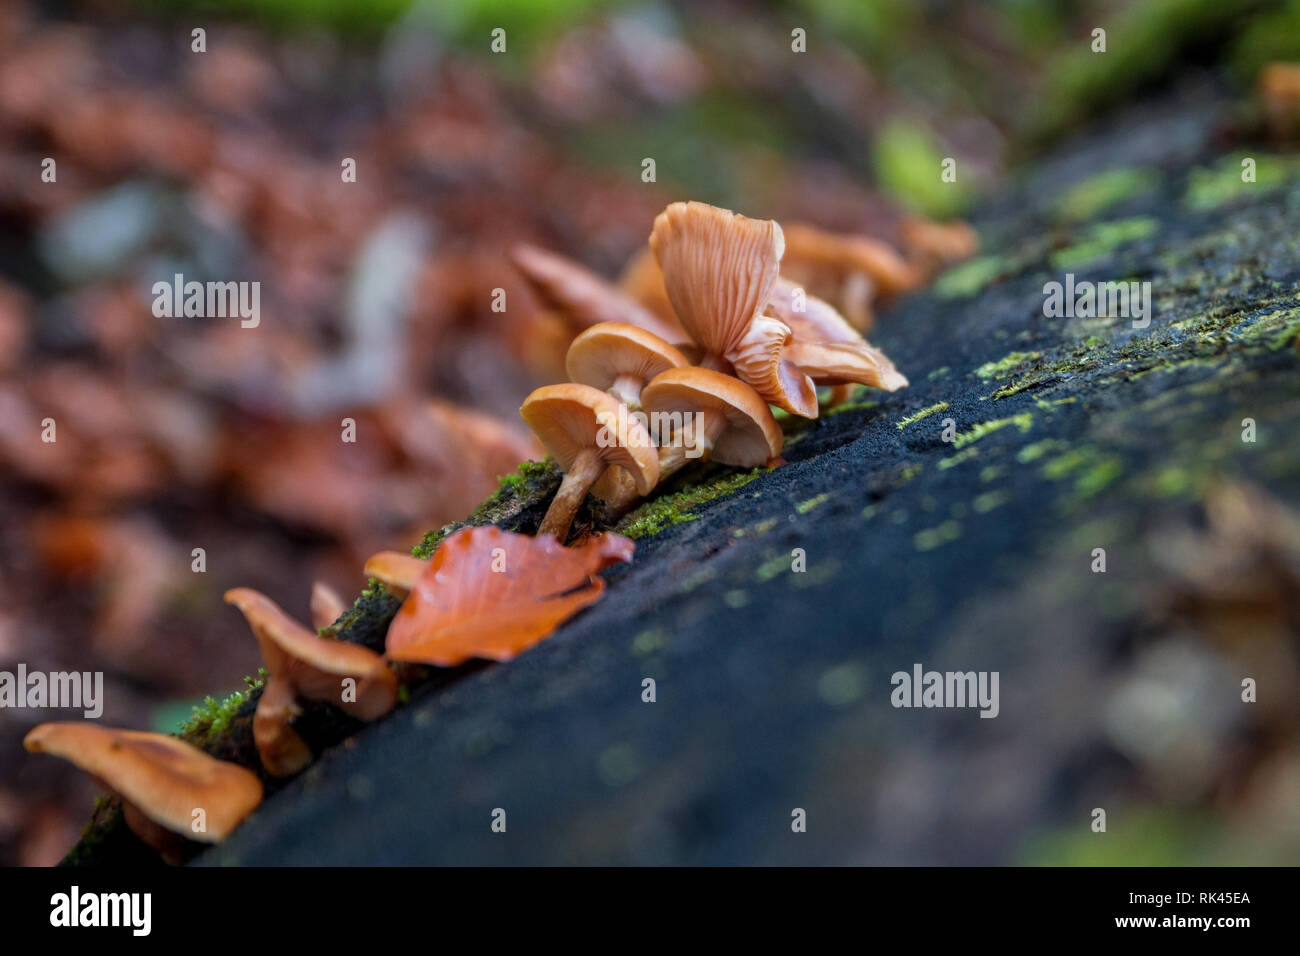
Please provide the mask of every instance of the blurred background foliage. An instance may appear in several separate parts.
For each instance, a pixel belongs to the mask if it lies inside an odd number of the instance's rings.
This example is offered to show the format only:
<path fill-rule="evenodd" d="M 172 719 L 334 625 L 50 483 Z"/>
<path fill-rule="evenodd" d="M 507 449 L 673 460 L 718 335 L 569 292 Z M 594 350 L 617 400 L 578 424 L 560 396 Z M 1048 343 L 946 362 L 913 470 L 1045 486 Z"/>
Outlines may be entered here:
<path fill-rule="evenodd" d="M 913 211 L 941 218 L 967 209 L 974 191 L 1004 159 L 1023 160 L 1060 135 L 1190 64 L 1220 65 L 1232 79 L 1246 87 L 1268 61 L 1300 59 L 1300 0 L 1146 0 L 1136 3 L 1093 0 L 782 0 L 764 5 L 764 24 L 806 29 L 812 57 L 857 57 L 871 74 L 871 91 L 880 98 L 871 111 L 899 117 L 837 144 L 839 157 Z M 715 53 L 745 42 L 748 5 L 740 2 L 687 3 L 671 0 L 459 0 L 138 0 L 164 15 L 202 16 L 257 24 L 274 32 L 328 31 L 364 42 L 424 30 L 432 47 L 448 44 L 463 54 L 489 56 L 489 34 L 496 26 L 507 29 L 509 54 L 495 66 L 521 84 L 530 83 L 537 62 L 565 32 L 597 17 L 627 18 Z M 734 205 L 742 192 L 727 173 L 727 157 L 739 146 L 794 153 L 827 145 L 806 134 L 832 106 L 814 101 L 811 114 L 771 109 L 774 96 L 788 106 L 809 97 L 796 83 L 783 89 L 720 68 L 703 94 L 648 118 L 638 109 L 600 124 L 584 124 L 567 145 L 597 164 L 621 165 L 629 152 L 666 157 L 685 187 L 706 198 Z M 963 147 L 973 154 L 975 176 L 946 189 L 928 173 L 944 155 L 963 155 Z M 1107 30 L 1106 56 L 1091 51 L 1091 32 L 1099 24 Z M 1004 150 L 981 150 L 993 138 Z"/>

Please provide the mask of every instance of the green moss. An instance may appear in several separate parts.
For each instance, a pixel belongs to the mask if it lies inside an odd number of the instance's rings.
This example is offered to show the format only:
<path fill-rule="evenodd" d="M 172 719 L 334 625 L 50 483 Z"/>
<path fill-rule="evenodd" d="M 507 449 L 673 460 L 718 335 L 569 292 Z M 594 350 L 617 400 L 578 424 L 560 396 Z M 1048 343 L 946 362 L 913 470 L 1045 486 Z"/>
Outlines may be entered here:
<path fill-rule="evenodd" d="M 934 528 L 926 529 L 916 533 L 913 538 L 914 547 L 918 551 L 923 552 L 932 550 L 959 538 L 961 534 L 961 524 L 954 520 L 949 520 Z"/>
<path fill-rule="evenodd" d="M 757 468 L 747 472 L 727 472 L 721 477 L 706 483 L 689 485 L 681 490 L 646 502 L 623 518 L 613 530 L 634 539 L 652 536 L 674 525 L 698 519 L 691 511 L 708 502 L 732 493 L 764 473 L 767 469 Z"/>
<path fill-rule="evenodd" d="M 1114 457 L 1107 457 L 1093 464 L 1076 479 L 1075 486 L 1075 491 L 1083 497 L 1092 497 L 1108 486 L 1121 475 L 1123 470 L 1121 461 Z"/>
<path fill-rule="evenodd" d="M 804 501 L 800 502 L 795 505 L 795 511 L 800 515 L 805 514 L 813 510 L 822 504 L 832 496 L 832 492 L 827 492 Z"/>
<path fill-rule="evenodd" d="M 1030 841 L 1024 852 L 1024 862 L 1029 865 L 1072 866 L 1182 866 L 1226 861 L 1221 856 L 1232 844 L 1223 840 L 1220 827 L 1201 815 L 1175 810 L 1169 811 L 1152 808 L 1121 813 L 1112 810 L 1106 833 L 1093 833 L 1086 821 L 1041 834 Z"/>
<path fill-rule="evenodd" d="M 211 696 L 206 697 L 201 704 L 193 707 L 191 716 L 178 729 L 178 735 L 196 742 L 204 741 L 225 731 L 233 718 L 254 692 L 264 686 L 268 672 L 262 667 L 256 677 L 248 676 L 244 678 L 246 689 L 232 693 L 220 701 Z"/>
<path fill-rule="evenodd" d="M 1064 219 L 1071 221 L 1088 220 L 1117 204 L 1158 187 L 1160 180 L 1160 172 L 1147 168 L 1120 168 L 1100 172 L 1075 185 L 1062 198 L 1058 206 L 1058 213 Z"/>
<path fill-rule="evenodd" d="M 1007 259 L 1003 256 L 983 255 L 953 266 L 937 279 L 932 288 L 933 293 L 939 300 L 950 300 L 973 297 L 995 280 L 1013 271 Z"/>
<path fill-rule="evenodd" d="M 1027 445 L 1020 449 L 1017 453 L 1017 461 L 1023 464 L 1032 462 L 1053 451 L 1067 447 L 1067 443 L 1058 439 L 1044 439 L 1044 440 Z"/>
<path fill-rule="evenodd" d="M 1010 499 L 1010 495 L 1002 490 L 995 490 L 979 494 L 972 502 L 972 507 L 975 512 L 982 514 L 986 513 L 1004 504 Z"/>
<path fill-rule="evenodd" d="M 412 550 L 414 557 L 428 559 L 446 537 L 462 528 L 498 523 L 517 514 L 530 503 L 540 500 L 552 494 L 562 477 L 559 469 L 549 457 L 543 462 L 524 461 L 515 472 L 501 477 L 497 489 L 464 521 L 450 523 L 437 530 L 428 532 Z"/>
<path fill-rule="evenodd" d="M 977 456 L 979 451 L 977 447 L 972 446 L 964 449 L 956 454 L 940 460 L 938 464 L 938 470 L 947 470 L 965 462 Z"/>
<path fill-rule="evenodd" d="M 1073 244 L 1053 253 L 1050 260 L 1054 269 L 1067 270 L 1087 266 L 1111 254 L 1124 244 L 1146 238 L 1156 233 L 1159 228 L 1159 221 L 1152 217 L 1140 216 L 1126 219 L 1097 223 L 1088 228 Z"/>
<path fill-rule="evenodd" d="M 1039 361 L 1042 357 L 1041 353 L 1036 351 L 1015 351 L 998 360 L 985 363 L 974 370 L 975 374 L 982 380 L 998 379 L 1007 377 L 1015 370 L 1032 362 Z"/>
<path fill-rule="evenodd" d="M 927 407 L 904 418 L 895 425 L 898 430 L 902 430 L 911 425 L 932 415 L 945 410 L 949 409 L 949 403 L 945 401 Z"/>
<path fill-rule="evenodd" d="M 1189 208 L 1198 211 L 1209 211 L 1239 200 L 1263 196 L 1296 175 L 1299 164 L 1292 158 L 1271 154 L 1236 152 L 1223 157 L 1209 166 L 1192 170 L 1189 174 L 1183 201 Z M 1247 158 L 1255 160 L 1255 177 L 1253 182 L 1244 181 L 1242 161 Z"/>
<path fill-rule="evenodd" d="M 761 582 L 769 581 L 782 573 L 790 570 L 791 564 L 790 556 L 778 555 L 761 564 L 755 573 L 756 578 Z"/>
<path fill-rule="evenodd" d="M 916 211 L 935 218 L 949 218 L 960 213 L 968 204 L 971 195 L 964 179 L 960 177 L 956 182 L 944 182 L 939 174 L 944 157 L 929 129 L 915 121 L 894 117 L 876 131 L 872 156 L 877 180 L 884 190 L 906 206 Z"/>
<path fill-rule="evenodd" d="M 652 627 L 638 633 L 634 638 L 631 647 L 632 653 L 637 656 L 646 656 L 662 650 L 667 646 L 669 635 L 667 631 L 659 627 Z"/>
<path fill-rule="evenodd" d="M 1041 474 L 1049 480 L 1057 481 L 1074 476 L 1074 489 L 1081 497 L 1090 497 L 1100 492 L 1122 474 L 1122 462 L 1114 456 L 1104 456 L 1091 446 L 1085 446 L 1067 452 L 1047 462 L 1041 469 Z"/>
<path fill-rule="evenodd" d="M 953 442 L 954 449 L 960 449 L 981 439 L 989 434 L 1013 425 L 1023 433 L 1029 430 L 1033 423 L 1033 412 L 1024 412 L 1010 417 L 981 422 L 964 432 L 958 433 Z"/>
<path fill-rule="evenodd" d="M 790 579 L 791 586 L 797 589 L 803 589 L 824 586 L 831 583 L 836 579 L 841 566 L 839 562 L 833 559 L 827 559 L 801 572 L 793 572 Z"/>
<path fill-rule="evenodd" d="M 728 608 L 735 609 L 739 609 L 747 606 L 750 602 L 750 597 L 748 592 L 742 589 L 733 589 L 726 591 L 723 595 L 723 602 Z"/>

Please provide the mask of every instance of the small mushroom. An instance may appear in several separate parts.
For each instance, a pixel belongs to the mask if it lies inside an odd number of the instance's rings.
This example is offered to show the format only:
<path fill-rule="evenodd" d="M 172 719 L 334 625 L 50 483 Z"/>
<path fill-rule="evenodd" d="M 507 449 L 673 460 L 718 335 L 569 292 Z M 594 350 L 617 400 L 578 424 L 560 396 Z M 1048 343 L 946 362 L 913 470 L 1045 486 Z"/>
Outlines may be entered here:
<path fill-rule="evenodd" d="M 659 456 L 648 433 L 617 399 L 591 386 L 575 383 L 544 386 L 530 394 L 521 407 L 520 414 L 564 471 L 564 478 L 538 530 L 538 534 L 552 534 L 562 543 L 566 540 L 576 511 L 591 487 L 608 467 L 615 466 L 629 472 L 635 488 L 641 495 L 648 494 L 659 480 Z"/>
<path fill-rule="evenodd" d="M 23 746 L 31 753 L 48 753 L 70 761 L 123 801 L 125 821 L 133 832 L 173 864 L 183 860 L 185 847 L 182 837 L 202 843 L 221 843 L 261 802 L 264 788 L 256 775 L 241 766 L 216 759 L 180 739 L 160 734 L 108 728 L 84 722 L 41 723 L 26 735 Z"/>
<path fill-rule="evenodd" d="M 361 645 L 320 637 L 290 618 L 268 597 L 250 588 L 236 588 L 225 593 L 225 600 L 242 611 L 256 637 L 269 674 L 253 720 L 253 738 L 267 772 L 280 778 L 300 772 L 311 760 L 311 749 L 290 724 L 301 711 L 296 700 L 303 698 L 334 704 L 352 717 L 369 722 L 389 712 L 397 700 L 397 679 L 381 656 Z M 344 680 L 352 680 L 352 686 L 344 686 Z"/>
<path fill-rule="evenodd" d="M 404 553 L 392 551 L 382 551 L 368 558 L 364 567 L 364 574 L 381 582 L 389 593 L 399 600 L 404 600 L 413 588 L 415 580 L 428 562 Z"/>
<path fill-rule="evenodd" d="M 665 287 L 662 272 L 652 250 L 647 245 L 637 251 L 625 265 L 618 279 L 619 288 L 654 313 L 664 322 L 675 329 L 680 329 L 679 323 Z"/>
<path fill-rule="evenodd" d="M 785 265 L 789 275 L 807 270 L 834 273 L 841 281 L 854 274 L 863 275 L 870 279 L 873 287 L 885 298 L 915 289 L 922 282 L 920 272 L 905 260 L 891 245 L 875 237 L 831 233 L 818 227 L 802 223 L 793 223 L 785 227 L 786 252 Z"/>
<path fill-rule="evenodd" d="M 1284 143 L 1294 140 L 1300 132 L 1300 64 L 1285 62 L 1272 62 L 1263 67 L 1259 73 L 1258 86 L 1271 137 L 1276 141 Z"/>
<path fill-rule="evenodd" d="M 511 259 L 544 304 L 563 313 L 583 327 L 609 321 L 624 322 L 638 326 L 670 341 L 681 334 L 675 323 L 667 322 L 614 285 L 572 260 L 527 244 L 519 244 L 512 250 Z"/>
<path fill-rule="evenodd" d="M 775 284 L 767 309 L 790 328 L 791 340 L 784 350 L 785 359 L 793 363 L 817 385 L 861 384 L 890 391 L 906 386 L 908 381 L 881 351 L 873 347 L 828 303 L 814 296 L 805 294 L 802 311 L 794 308 L 796 284 L 780 277 Z"/>
<path fill-rule="evenodd" d="M 816 386 L 783 354 L 792 337 L 789 327 L 778 319 L 764 314 L 781 262 L 784 246 L 782 228 L 774 221 L 752 219 L 699 202 L 678 202 L 669 205 L 656 219 L 649 242 L 662 268 L 666 291 L 686 331 L 703 352 L 698 363 L 704 368 L 733 373 L 754 388 L 765 400 L 795 415 L 817 417 Z"/>
<path fill-rule="evenodd" d="M 974 256 L 979 248 L 978 234 L 966 223 L 960 220 L 940 222 L 920 217 L 909 217 L 904 219 L 899 228 L 902 244 L 910 259 L 927 275 L 933 275 L 949 264 Z"/>
<path fill-rule="evenodd" d="M 335 590 L 324 582 L 317 581 L 313 583 L 310 600 L 310 608 L 313 626 L 318 630 L 328 627 L 338 620 L 347 608 L 346 604 Z"/>
<path fill-rule="evenodd" d="M 634 411 L 639 410 L 641 391 L 645 384 L 663 371 L 690 364 L 682 352 L 651 332 L 626 323 L 606 322 L 591 327 L 575 338 L 569 348 L 566 359 L 566 370 L 570 380 L 605 391 Z"/>
<path fill-rule="evenodd" d="M 691 433 L 676 435 L 672 444 L 660 447 L 660 472 L 661 480 L 692 460 L 708 460 L 739 467 L 758 467 L 780 457 L 784 436 L 768 405 L 754 389 L 738 379 L 709 369 L 686 367 L 663 372 L 643 389 L 643 403 L 650 414 L 670 415 L 681 412 L 684 424 L 689 416 L 692 423 L 698 421 L 698 431 L 691 425 Z M 700 454 L 693 457 L 688 454 L 692 449 Z"/>

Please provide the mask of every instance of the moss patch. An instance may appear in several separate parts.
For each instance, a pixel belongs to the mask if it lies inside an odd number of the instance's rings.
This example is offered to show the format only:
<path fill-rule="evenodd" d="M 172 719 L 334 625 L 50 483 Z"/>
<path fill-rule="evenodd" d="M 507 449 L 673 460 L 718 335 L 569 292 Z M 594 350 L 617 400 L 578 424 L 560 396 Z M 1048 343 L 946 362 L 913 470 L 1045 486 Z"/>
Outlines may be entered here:
<path fill-rule="evenodd" d="M 1159 230 L 1159 222 L 1154 217 L 1140 216 L 1120 220 L 1098 223 L 1085 230 L 1082 236 L 1072 244 L 1053 253 L 1050 260 L 1052 267 L 1061 271 L 1088 266 L 1110 255 L 1125 244 L 1150 237 Z"/>
<path fill-rule="evenodd" d="M 232 693 L 220 701 L 211 696 L 206 697 L 202 704 L 195 706 L 190 717 L 178 728 L 177 733 L 192 742 L 201 743 L 210 737 L 224 732 L 243 705 L 251 699 L 254 693 L 264 686 L 268 672 L 262 667 L 256 677 L 245 676 L 246 689 Z"/>
<path fill-rule="evenodd" d="M 955 438 L 953 444 L 955 449 L 960 449 L 981 439 L 989 434 L 1013 425 L 1023 433 L 1029 430 L 1033 423 L 1033 412 L 1024 412 L 1006 418 L 991 420 L 979 423 L 966 431 L 958 434 Z"/>
<path fill-rule="evenodd" d="M 1188 176 L 1183 202 L 1194 211 L 1210 211 L 1236 201 L 1261 197 L 1297 175 L 1300 166 L 1294 158 L 1274 154 L 1237 152 L 1226 156 L 1210 165 L 1192 170 Z M 1243 160 L 1254 159 L 1254 182 L 1243 180 Z"/>
<path fill-rule="evenodd" d="M 1075 185 L 1062 198 L 1057 212 L 1064 220 L 1077 221 L 1090 219 L 1109 208 L 1137 195 L 1157 188 L 1161 177 L 1156 170 L 1145 168 L 1119 168 L 1098 173 Z"/>
<path fill-rule="evenodd" d="M 974 370 L 974 374 L 984 380 L 998 379 L 1007 377 L 1015 370 L 1032 362 L 1036 362 L 1042 358 L 1041 353 L 1036 351 L 1021 352 L 1017 351 L 1009 354 L 998 360 L 985 363 Z"/>
<path fill-rule="evenodd" d="M 896 424 L 896 428 L 900 431 L 917 422 L 937 413 L 949 409 L 949 403 L 945 401 L 927 407 L 902 419 Z"/>
<path fill-rule="evenodd" d="M 689 485 L 681 490 L 646 502 L 623 518 L 613 530 L 634 540 L 657 534 L 674 525 L 694 520 L 699 516 L 692 514 L 693 510 L 708 502 L 732 493 L 755 479 L 768 469 L 757 468 L 747 472 L 729 472 L 712 481 Z"/>

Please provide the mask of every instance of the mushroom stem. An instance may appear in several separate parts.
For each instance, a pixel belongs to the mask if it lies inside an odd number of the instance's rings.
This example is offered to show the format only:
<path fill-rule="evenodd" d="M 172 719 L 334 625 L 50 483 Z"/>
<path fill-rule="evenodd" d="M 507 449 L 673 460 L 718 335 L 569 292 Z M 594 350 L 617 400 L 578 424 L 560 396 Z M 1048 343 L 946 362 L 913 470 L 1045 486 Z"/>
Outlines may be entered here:
<path fill-rule="evenodd" d="M 299 734 L 290 725 L 291 720 L 300 713 L 293 684 L 286 680 L 272 676 L 267 682 L 255 712 L 252 727 L 254 740 L 264 767 L 275 777 L 293 776 L 310 764 L 312 757 L 311 749 Z"/>
<path fill-rule="evenodd" d="M 699 367 L 728 374 L 733 374 L 733 368 L 730 362 L 720 354 L 709 352 L 701 356 L 698 363 Z"/>
<path fill-rule="evenodd" d="M 609 394 L 624 404 L 631 411 L 638 411 L 641 407 L 641 393 L 643 382 L 641 378 L 635 375 L 627 374 L 622 374 L 616 377 L 608 390 Z"/>
<path fill-rule="evenodd" d="M 710 457 L 717 438 L 726 427 L 726 415 L 715 409 L 703 409 L 696 413 L 700 416 L 691 425 L 674 435 L 671 444 L 660 448 L 660 482 L 693 461 L 707 461 Z M 688 455 L 689 450 L 698 450 L 698 454 Z M 689 445 L 686 440 L 688 436 L 682 431 L 689 431 Z"/>
<path fill-rule="evenodd" d="M 691 436 L 691 446 L 686 445 L 685 437 L 680 431 L 672 437 L 672 443 L 659 446 L 660 484 L 690 463 L 707 461 L 710 457 L 717 437 L 726 428 L 726 416 L 716 409 L 704 409 L 700 413 L 698 431 Z M 605 502 L 611 517 L 618 517 L 626 513 L 641 497 L 633 484 L 627 483 L 621 486 L 618 494 Z M 693 456 L 687 455 L 688 448 L 699 448 L 700 454 Z"/>
<path fill-rule="evenodd" d="M 578 508 L 592 486 L 607 466 L 595 448 L 584 448 L 578 454 L 567 472 L 538 530 L 537 535 L 550 534 L 562 543 L 567 539 L 569 530 Z"/>

